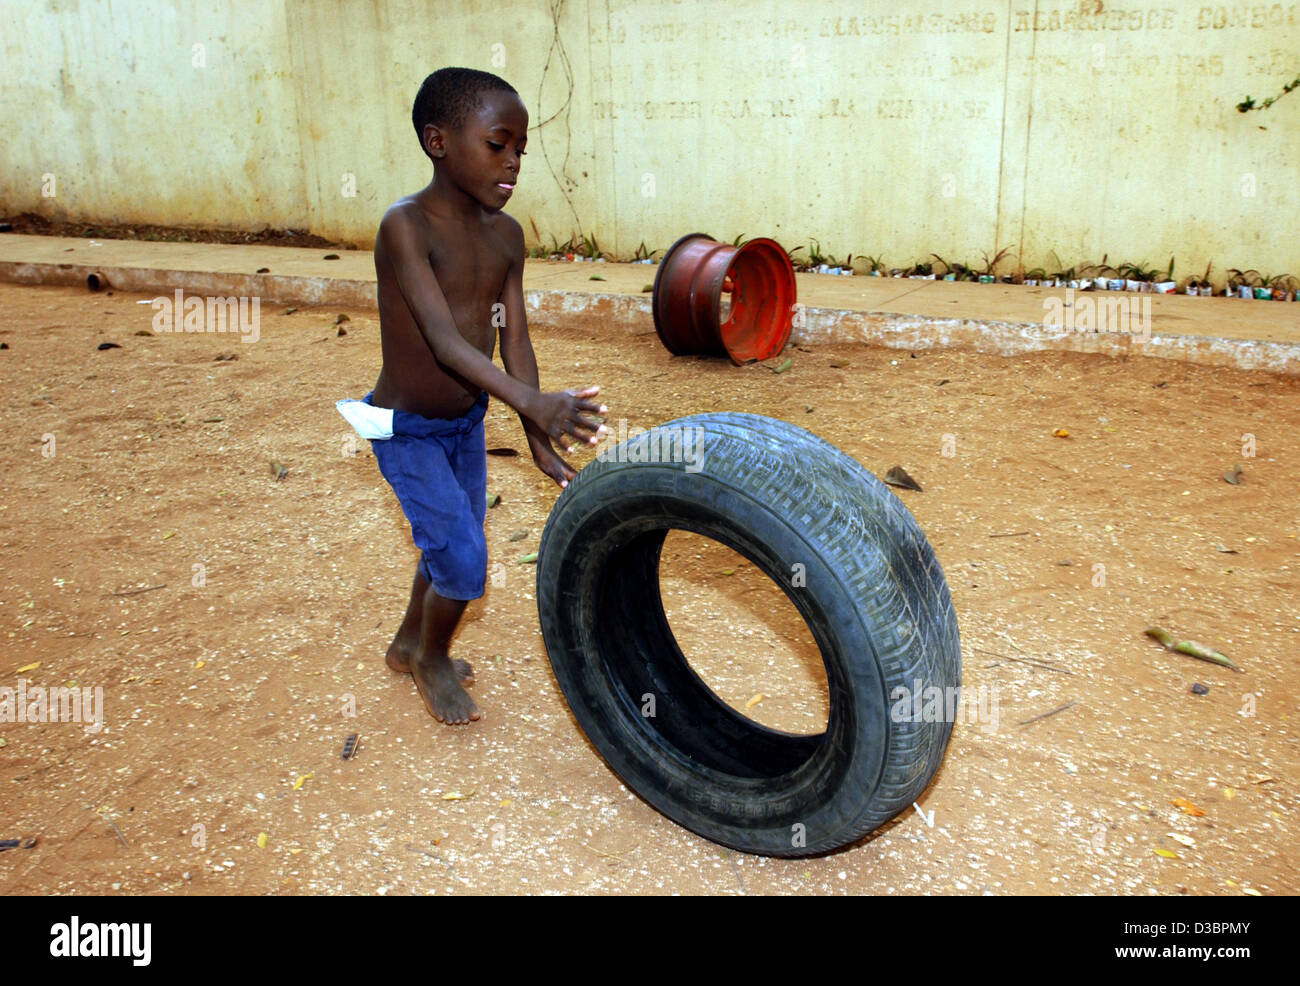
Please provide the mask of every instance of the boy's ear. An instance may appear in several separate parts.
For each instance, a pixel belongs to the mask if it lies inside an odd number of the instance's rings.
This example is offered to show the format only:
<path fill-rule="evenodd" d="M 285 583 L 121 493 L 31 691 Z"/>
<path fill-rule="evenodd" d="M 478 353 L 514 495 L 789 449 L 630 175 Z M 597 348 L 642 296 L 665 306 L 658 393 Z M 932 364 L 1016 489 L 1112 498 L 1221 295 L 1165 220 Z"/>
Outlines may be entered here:
<path fill-rule="evenodd" d="M 427 154 L 436 161 L 446 156 L 445 132 L 434 124 L 426 124 L 423 129 L 422 136 L 422 142 Z"/>

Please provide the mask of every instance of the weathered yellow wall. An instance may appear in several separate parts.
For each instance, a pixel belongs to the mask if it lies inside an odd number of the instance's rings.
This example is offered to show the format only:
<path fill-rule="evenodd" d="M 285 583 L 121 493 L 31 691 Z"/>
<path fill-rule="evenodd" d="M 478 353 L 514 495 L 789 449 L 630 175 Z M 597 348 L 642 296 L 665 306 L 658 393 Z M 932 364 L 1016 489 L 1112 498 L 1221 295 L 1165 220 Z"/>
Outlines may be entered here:
<path fill-rule="evenodd" d="M 430 173 L 408 119 L 418 81 L 436 66 L 459 64 L 496 71 L 517 86 L 533 118 L 529 154 L 510 212 L 544 234 L 594 233 L 609 253 L 665 247 L 685 231 L 776 236 L 789 248 L 814 236 L 833 253 L 878 254 L 899 267 L 933 252 L 971 261 L 1007 245 L 1030 267 L 1102 258 L 1164 265 L 1175 254 L 1182 274 L 1214 264 L 1300 272 L 1300 92 L 1262 113 L 1238 114 L 1233 107 L 1247 93 L 1261 99 L 1300 73 L 1300 4 L 1034 2 L 680 2 L 473 0 L 454 2 L 245 2 L 220 12 L 201 2 L 50 2 L 41 8 L 11 2 L 0 8 L 5 62 L 1 75 L 0 210 L 88 220 L 299 228 L 368 245 L 385 205 L 426 182 Z"/>

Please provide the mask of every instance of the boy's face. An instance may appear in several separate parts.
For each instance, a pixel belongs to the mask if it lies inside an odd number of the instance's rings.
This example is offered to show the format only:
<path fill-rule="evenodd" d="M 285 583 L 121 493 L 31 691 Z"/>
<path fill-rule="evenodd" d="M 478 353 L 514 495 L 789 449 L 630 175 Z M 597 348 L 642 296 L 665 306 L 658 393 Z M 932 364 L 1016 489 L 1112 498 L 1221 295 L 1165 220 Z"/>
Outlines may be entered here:
<path fill-rule="evenodd" d="M 489 91 L 480 94 L 478 108 L 469 113 L 460 128 L 424 127 L 425 148 L 434 160 L 437 171 L 489 210 L 498 211 L 504 207 L 514 190 L 527 137 L 528 114 L 517 94 L 501 91 Z"/>

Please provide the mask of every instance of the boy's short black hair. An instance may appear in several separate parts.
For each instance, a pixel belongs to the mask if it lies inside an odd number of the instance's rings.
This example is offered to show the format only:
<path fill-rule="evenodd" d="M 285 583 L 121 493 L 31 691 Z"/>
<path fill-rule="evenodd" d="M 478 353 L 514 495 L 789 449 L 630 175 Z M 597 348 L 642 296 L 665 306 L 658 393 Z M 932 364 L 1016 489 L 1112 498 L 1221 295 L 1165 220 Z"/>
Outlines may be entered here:
<path fill-rule="evenodd" d="M 518 94 L 514 87 L 494 74 L 469 68 L 447 67 L 428 75 L 421 85 L 413 104 L 412 121 L 418 138 L 423 142 L 423 128 L 429 124 L 457 128 L 461 126 L 469 112 L 478 107 L 480 95 L 486 91 L 505 91 Z"/>

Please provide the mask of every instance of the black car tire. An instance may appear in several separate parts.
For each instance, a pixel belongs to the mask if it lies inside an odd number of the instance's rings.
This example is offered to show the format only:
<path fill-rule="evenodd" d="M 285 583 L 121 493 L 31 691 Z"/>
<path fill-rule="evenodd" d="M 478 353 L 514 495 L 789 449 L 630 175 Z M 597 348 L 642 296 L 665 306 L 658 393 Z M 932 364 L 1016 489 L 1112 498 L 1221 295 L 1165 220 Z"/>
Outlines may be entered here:
<path fill-rule="evenodd" d="M 805 430 L 780 420 L 747 414 L 718 413 L 679 418 L 604 449 L 561 493 L 548 519 L 538 551 L 537 598 L 543 637 L 556 679 L 579 725 L 591 743 L 627 786 L 668 817 L 708 839 L 745 852 L 786 857 L 822 854 L 854 842 L 906 808 L 922 793 L 939 766 L 952 726 L 951 718 L 890 714 L 901 696 L 936 687 L 947 693 L 960 685 L 960 652 L 957 623 L 941 568 L 920 528 L 900 500 L 856 461 Z M 825 734 L 801 737 L 764 727 L 721 701 L 689 666 L 669 627 L 659 590 L 659 557 L 665 534 L 674 528 L 706 535 L 744 555 L 781 586 L 809 627 L 824 661 L 830 707 Z"/>

